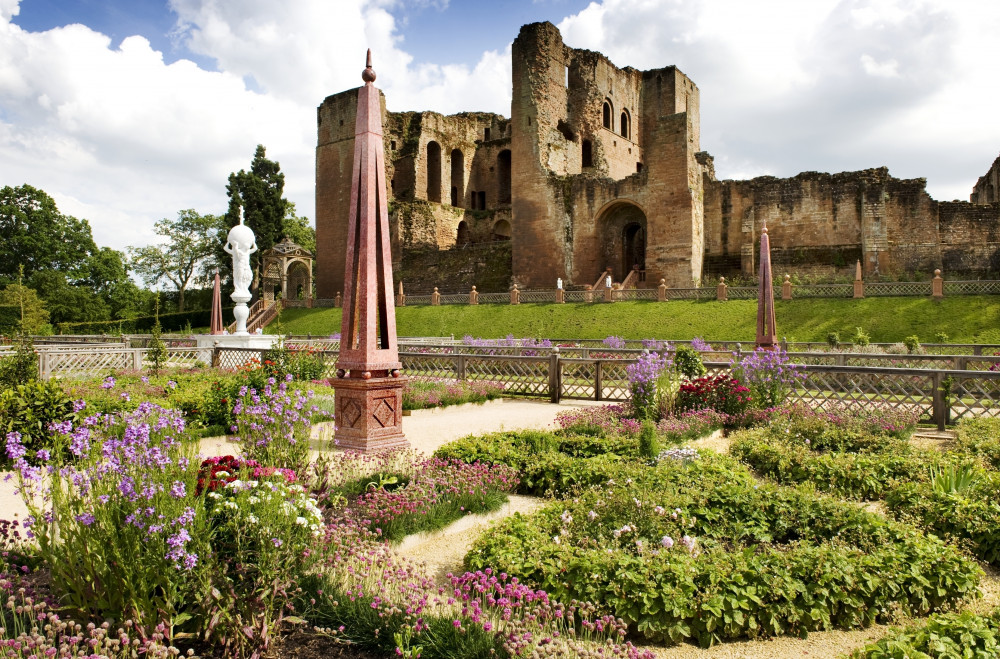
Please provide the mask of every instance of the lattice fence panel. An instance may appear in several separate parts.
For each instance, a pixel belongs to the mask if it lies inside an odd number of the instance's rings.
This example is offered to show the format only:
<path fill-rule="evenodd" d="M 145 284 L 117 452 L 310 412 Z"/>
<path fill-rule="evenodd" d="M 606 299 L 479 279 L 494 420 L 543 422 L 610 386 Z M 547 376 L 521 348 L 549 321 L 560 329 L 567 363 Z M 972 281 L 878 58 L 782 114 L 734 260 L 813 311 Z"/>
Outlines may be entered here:
<path fill-rule="evenodd" d="M 596 299 L 601 299 L 601 295 L 592 291 L 583 291 L 577 290 L 571 291 L 567 290 L 564 294 L 564 299 L 566 303 L 583 303 L 592 302 Z"/>
<path fill-rule="evenodd" d="M 47 377 L 72 378 L 94 377 L 107 374 L 110 370 L 119 370 L 132 369 L 134 365 L 134 359 L 132 350 L 98 350 L 85 352 L 71 351 L 47 352 L 42 361 Z"/>
<path fill-rule="evenodd" d="M 943 290 L 945 295 L 973 295 L 1000 294 L 1000 281 L 989 280 L 991 281 L 943 281 Z"/>
<path fill-rule="evenodd" d="M 171 368 L 192 368 L 196 366 L 210 366 L 212 362 L 212 348 L 188 348 L 186 349 L 168 349 L 167 355 L 168 355 L 165 366 Z M 148 351 L 144 351 L 144 366 L 147 367 L 151 366 Z"/>
<path fill-rule="evenodd" d="M 403 368 L 403 373 L 407 376 L 418 380 L 448 378 L 453 379 L 457 377 L 457 360 L 453 357 L 434 354 L 399 353 Z"/>
<path fill-rule="evenodd" d="M 864 408 L 879 404 L 897 408 L 919 409 L 923 418 L 931 419 L 933 410 L 933 377 L 928 374 L 891 374 L 872 372 L 830 372 L 806 370 L 806 376 L 803 382 L 795 387 L 789 397 L 789 402 L 802 402 L 815 409 L 831 411 L 845 407 Z"/>
<path fill-rule="evenodd" d="M 407 306 L 422 306 L 431 304 L 431 295 L 406 295 L 406 299 L 405 301 Z"/>
<path fill-rule="evenodd" d="M 963 418 L 986 416 L 993 417 L 1000 417 L 1000 378 L 967 377 L 952 375 L 950 407 L 950 421 L 954 423 Z"/>
<path fill-rule="evenodd" d="M 603 361 L 602 396 L 603 400 L 614 401 L 622 401 L 629 400 L 631 396 L 626 369 L 631 360 L 627 362 L 615 360 L 613 361 Z"/>
<path fill-rule="evenodd" d="M 467 357 L 466 362 L 466 380 L 484 380 L 502 383 L 505 387 L 505 393 L 527 395 L 547 395 L 549 391 L 549 358 L 509 358 Z"/>
<path fill-rule="evenodd" d="M 970 356 L 965 357 L 965 370 L 976 371 L 1000 371 L 1000 356 L 993 355 L 987 356 Z"/>
<path fill-rule="evenodd" d="M 630 301 L 643 300 L 656 301 L 658 298 L 658 291 L 655 289 L 622 289 L 613 291 L 613 298 L 617 301 Z"/>
<path fill-rule="evenodd" d="M 292 350 L 299 350 L 311 348 L 323 351 L 339 351 L 340 343 L 339 339 L 325 338 L 321 338 L 305 339 L 298 338 L 294 339 L 289 339 L 285 341 L 285 345 Z"/>
<path fill-rule="evenodd" d="M 478 300 L 480 304 L 510 304 L 510 297 L 509 293 L 480 293 Z"/>
<path fill-rule="evenodd" d="M 693 300 L 712 299 L 716 299 L 717 292 L 715 287 L 707 287 L 703 288 L 667 288 L 667 299 L 689 299 Z"/>
<path fill-rule="evenodd" d="M 792 293 L 792 298 L 852 298 L 854 293 L 853 288 L 853 284 L 818 284 L 812 285 L 793 286 Z"/>
<path fill-rule="evenodd" d="M 219 349 L 219 368 L 223 370 L 235 370 L 252 362 L 259 362 L 263 351 L 258 349 L 233 349 Z"/>
<path fill-rule="evenodd" d="M 596 379 L 597 363 L 593 361 L 568 361 L 561 361 L 562 366 L 561 387 L 561 397 L 571 399 L 594 399 L 594 392 Z"/>
<path fill-rule="evenodd" d="M 537 291 L 520 291 L 519 298 L 521 303 L 555 303 L 555 290 L 539 290 Z"/>
<path fill-rule="evenodd" d="M 929 296 L 931 293 L 931 282 L 873 282 L 871 283 L 866 283 L 864 292 L 866 297 L 885 296 Z"/>
<path fill-rule="evenodd" d="M 440 295 L 440 302 L 442 305 L 469 304 L 469 293 L 464 294 L 444 294 Z"/>
<path fill-rule="evenodd" d="M 905 368 L 920 369 L 950 370 L 955 368 L 955 359 L 939 356 L 901 355 L 885 355 L 845 354 L 841 365 L 859 367 Z"/>
<path fill-rule="evenodd" d="M 749 300 L 750 299 L 758 299 L 758 287 L 743 287 L 731 286 L 727 288 L 727 297 L 734 300 L 741 299 Z"/>

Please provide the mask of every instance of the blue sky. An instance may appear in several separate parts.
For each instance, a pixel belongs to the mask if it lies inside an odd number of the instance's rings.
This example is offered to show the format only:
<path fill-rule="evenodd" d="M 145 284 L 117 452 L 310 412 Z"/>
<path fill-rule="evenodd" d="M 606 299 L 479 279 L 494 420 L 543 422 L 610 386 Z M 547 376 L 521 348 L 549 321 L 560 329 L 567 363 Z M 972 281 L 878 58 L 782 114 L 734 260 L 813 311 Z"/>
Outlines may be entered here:
<path fill-rule="evenodd" d="M 987 0 L 498 0 L 179 0 L 0 0 L 0 186 L 27 183 L 48 191 L 64 211 L 89 220 L 99 243 L 121 249 L 154 241 L 153 222 L 187 207 L 212 214 L 224 210 L 227 173 L 248 166 L 256 144 L 262 142 L 286 174 L 286 192 L 301 214 L 313 218 L 315 109 L 325 96 L 358 85 L 365 49 L 371 47 L 390 110 L 490 111 L 510 115 L 510 44 L 523 23 L 546 20 L 558 25 L 568 46 L 602 51 L 617 65 L 644 69 L 677 64 L 701 89 L 701 147 L 715 157 L 718 177 L 791 176 L 806 170 L 837 172 L 884 166 L 897 178 L 927 178 L 929 192 L 936 199 L 964 199 L 1000 151 L 999 93 L 994 66 L 1000 59 L 1000 3 Z"/>

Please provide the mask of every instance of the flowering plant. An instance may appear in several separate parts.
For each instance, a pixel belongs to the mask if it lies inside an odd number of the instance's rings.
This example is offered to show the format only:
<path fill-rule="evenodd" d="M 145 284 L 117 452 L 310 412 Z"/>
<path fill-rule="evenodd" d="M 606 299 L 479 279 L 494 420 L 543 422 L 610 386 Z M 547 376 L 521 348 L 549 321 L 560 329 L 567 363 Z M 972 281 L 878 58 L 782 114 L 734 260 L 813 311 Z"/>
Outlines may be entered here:
<path fill-rule="evenodd" d="M 256 461 L 260 464 L 288 468 L 300 471 L 308 464 L 308 443 L 312 413 L 319 413 L 319 408 L 306 406 L 313 392 L 289 391 L 287 383 L 292 379 L 288 375 L 286 380 L 276 384 L 274 378 L 270 378 L 261 390 L 244 387 L 238 392 L 240 397 L 233 409 L 236 421 L 232 429 L 245 457 Z"/>
<path fill-rule="evenodd" d="M 652 352 L 642 354 L 636 361 L 626 367 L 626 371 L 632 396 L 632 406 L 637 418 L 648 419 L 658 418 L 661 398 L 667 397 L 672 393 L 670 361 L 666 355 Z"/>
<path fill-rule="evenodd" d="M 751 391 L 737 379 L 725 374 L 720 374 L 713 376 L 707 376 L 695 379 L 680 386 L 677 401 L 677 408 L 682 411 L 703 409 L 708 408 L 727 415 L 736 417 L 742 415 L 751 404 Z"/>
<path fill-rule="evenodd" d="M 805 374 L 800 365 L 791 363 L 785 350 L 766 350 L 758 348 L 752 353 L 742 356 L 734 355 L 730 363 L 730 371 L 732 376 L 751 389 L 751 396 L 756 407 L 773 407 L 782 404 L 793 387 L 805 380 Z"/>

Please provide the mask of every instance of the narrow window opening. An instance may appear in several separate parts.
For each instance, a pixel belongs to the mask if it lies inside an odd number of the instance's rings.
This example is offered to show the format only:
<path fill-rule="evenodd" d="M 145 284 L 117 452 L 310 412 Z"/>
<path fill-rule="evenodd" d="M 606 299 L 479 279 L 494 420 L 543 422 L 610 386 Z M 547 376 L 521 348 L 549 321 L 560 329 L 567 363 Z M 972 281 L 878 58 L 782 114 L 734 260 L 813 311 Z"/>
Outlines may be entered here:
<path fill-rule="evenodd" d="M 586 168 L 589 167 L 593 167 L 592 143 L 588 140 L 582 140 L 582 167 Z"/>
<path fill-rule="evenodd" d="M 486 195 L 485 191 L 479 191 L 478 194 L 479 206 L 479 210 L 486 210 Z"/>
<path fill-rule="evenodd" d="M 427 197 L 428 201 L 441 203 L 441 146 L 435 141 L 430 141 L 427 146 Z"/>
<path fill-rule="evenodd" d="M 497 157 L 498 180 L 498 203 L 503 204 L 507 204 L 511 203 L 511 150 L 505 149 L 499 153 Z"/>
<path fill-rule="evenodd" d="M 636 171 L 637 173 L 641 173 L 643 168 L 643 164 L 641 162 L 637 162 L 636 165 Z"/>
<path fill-rule="evenodd" d="M 396 142 L 395 140 L 391 140 L 390 143 L 390 149 L 392 150 L 396 150 Z"/>
<path fill-rule="evenodd" d="M 610 130 L 612 129 L 612 108 L 610 102 L 606 100 L 603 105 L 603 127 Z"/>
<path fill-rule="evenodd" d="M 490 140 L 490 136 L 491 130 L 488 126 L 484 130 L 484 141 L 488 141 Z"/>

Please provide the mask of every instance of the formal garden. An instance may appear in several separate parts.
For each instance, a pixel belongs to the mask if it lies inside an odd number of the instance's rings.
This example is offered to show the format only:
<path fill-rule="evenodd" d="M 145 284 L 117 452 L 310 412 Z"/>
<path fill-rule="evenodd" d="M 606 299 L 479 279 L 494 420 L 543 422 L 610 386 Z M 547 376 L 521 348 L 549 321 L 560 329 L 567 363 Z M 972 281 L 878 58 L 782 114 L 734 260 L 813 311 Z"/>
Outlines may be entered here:
<path fill-rule="evenodd" d="M 962 421 L 952 442 L 914 441 L 920 413 L 903 404 L 827 405 L 820 411 L 787 398 L 805 374 L 779 350 L 737 354 L 725 372 L 708 373 L 702 362 L 708 344 L 656 343 L 626 366 L 630 400 L 561 411 L 555 428 L 484 433 L 442 445 L 431 457 L 400 449 L 361 455 L 310 440 L 310 429 L 332 419 L 333 390 L 323 376 L 322 353 L 278 348 L 233 370 L 150 368 L 86 379 L 36 379 L 30 345 L 0 361 L 4 462 L 28 514 L 0 521 L 0 587 L 4 588 L 0 649 L 10 657 L 76 656 L 342 657 L 667 656 L 670 647 L 689 648 L 896 624 L 882 639 L 840 648 L 856 657 L 991 657 L 1000 649 L 996 567 L 1000 559 L 1000 423 L 989 418 Z M 461 568 L 438 580 L 398 548 L 407 538 L 501 509 L 513 495 L 538 499 L 531 512 L 503 516 L 474 540 Z M 403 403 L 409 409 L 487 401 L 504 395 L 503 383 L 426 380 L 409 384 Z M 230 434 L 230 455 L 200 456 L 202 437 Z M 469 340 L 474 347 L 503 350 L 505 341 Z"/>

